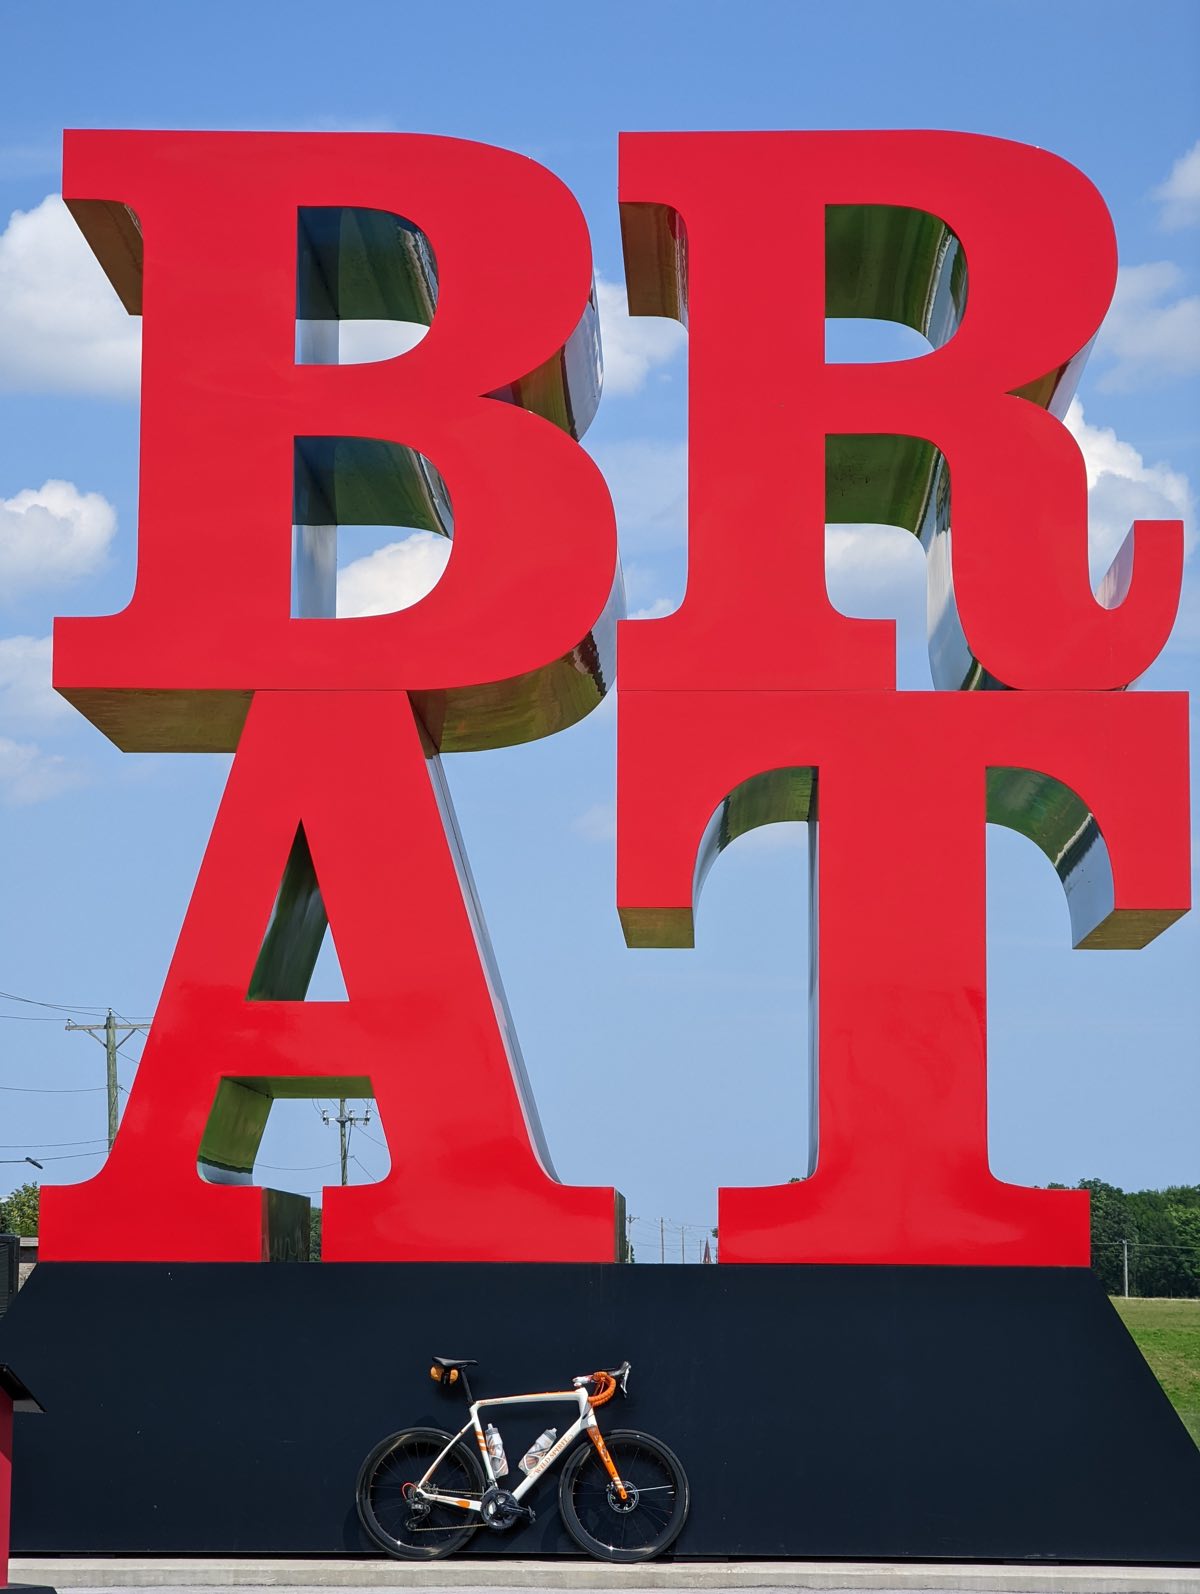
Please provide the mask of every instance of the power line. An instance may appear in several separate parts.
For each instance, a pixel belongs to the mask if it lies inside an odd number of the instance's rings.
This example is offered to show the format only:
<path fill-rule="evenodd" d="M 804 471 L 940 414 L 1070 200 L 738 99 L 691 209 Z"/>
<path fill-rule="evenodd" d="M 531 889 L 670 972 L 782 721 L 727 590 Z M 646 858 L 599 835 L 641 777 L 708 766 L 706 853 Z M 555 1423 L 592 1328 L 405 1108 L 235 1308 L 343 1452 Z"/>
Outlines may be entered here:
<path fill-rule="evenodd" d="M 715 1220 L 679 1220 L 662 1218 L 662 1220 L 671 1230 L 698 1228 L 710 1230 L 716 1226 Z M 658 1217 L 650 1218 L 632 1216 L 627 1220 L 631 1223 L 637 1222 L 650 1223 L 656 1225 L 661 1221 Z"/>
<path fill-rule="evenodd" d="M 659 1261 L 684 1263 L 702 1260 L 703 1242 L 711 1236 L 711 1226 L 663 1223 L 660 1228 L 659 1239 Z M 678 1241 L 678 1255 L 674 1254 L 676 1241 Z"/>
<path fill-rule="evenodd" d="M 0 1019 L 25 1022 L 52 1022 L 57 1023 L 62 1021 L 56 1016 L 50 1014 L 38 1015 L 31 1015 L 0 1013 Z"/>
<path fill-rule="evenodd" d="M 71 1004 L 64 1004 L 33 999 L 8 992 L 0 991 L 0 998 L 26 1005 L 32 1005 L 60 1011 L 69 1011 L 91 1013 L 103 1013 L 107 1010 L 103 1006 Z"/>
<path fill-rule="evenodd" d="M 66 1142 L 46 1143 L 32 1142 L 36 1146 L 55 1149 L 66 1146 L 83 1146 L 102 1145 L 106 1142 L 94 1136 L 92 1139 Z M 30 1144 L 30 1142 L 21 1142 L 23 1143 L 0 1144 L 0 1150 L 15 1149 L 20 1149 L 22 1144 Z"/>
<path fill-rule="evenodd" d="M 19 1093 L 48 1094 L 71 1094 L 100 1092 L 105 1090 L 106 1086 L 86 1087 L 22 1087 L 0 1086 L 0 1090 Z"/>
<path fill-rule="evenodd" d="M 1134 1239 L 1126 1241 L 1092 1241 L 1093 1248 L 1108 1247 L 1120 1247 L 1126 1244 L 1133 1250 L 1165 1249 L 1170 1250 L 1200 1250 L 1200 1241 L 1192 1242 L 1185 1241 L 1179 1242 L 1145 1242 Z"/>
<path fill-rule="evenodd" d="M 315 1165 L 273 1165 L 256 1162 L 254 1167 L 272 1171 L 313 1171 L 338 1166 L 337 1162 L 333 1161 Z"/>
<path fill-rule="evenodd" d="M 81 1158 L 89 1158 L 102 1157 L 108 1154 L 103 1150 L 86 1151 L 38 1158 L 38 1162 L 54 1162 L 62 1160 L 77 1160 Z M 29 1161 L 31 1158 L 22 1158 L 18 1159 L 0 1159 L 0 1161 L 16 1163 Z"/>
<path fill-rule="evenodd" d="M 348 1161 L 350 1138 L 355 1125 L 364 1125 L 372 1120 L 369 1106 L 362 1117 L 346 1113 L 346 1098 L 338 1098 L 338 1112 L 332 1119 L 327 1111 L 322 1113 L 322 1120 L 327 1126 L 331 1121 L 337 1123 L 339 1131 L 340 1184 L 345 1187 L 348 1183 Z"/>
<path fill-rule="evenodd" d="M 104 1045 L 106 1053 L 106 1081 L 108 1120 L 107 1125 L 109 1150 L 114 1145 L 118 1127 L 118 1093 L 120 1088 L 117 1076 L 117 1058 L 120 1050 L 135 1034 L 148 1031 L 152 1020 L 126 1020 L 119 1022 L 110 1006 L 102 1023 L 79 1023 L 72 1020 L 67 1022 L 66 1029 L 84 1032 Z M 125 1031 L 124 1038 L 118 1042 L 117 1033 L 121 1030 Z"/>
<path fill-rule="evenodd" d="M 626 1236 L 631 1246 L 653 1252 L 651 1259 L 660 1263 L 668 1262 L 668 1242 L 672 1251 L 678 1239 L 679 1254 L 675 1261 L 680 1263 L 703 1262 L 705 1245 L 709 1247 L 709 1261 L 713 1260 L 716 1224 L 671 1220 L 661 1217 L 648 1218 L 630 1215 L 626 1223 Z"/>

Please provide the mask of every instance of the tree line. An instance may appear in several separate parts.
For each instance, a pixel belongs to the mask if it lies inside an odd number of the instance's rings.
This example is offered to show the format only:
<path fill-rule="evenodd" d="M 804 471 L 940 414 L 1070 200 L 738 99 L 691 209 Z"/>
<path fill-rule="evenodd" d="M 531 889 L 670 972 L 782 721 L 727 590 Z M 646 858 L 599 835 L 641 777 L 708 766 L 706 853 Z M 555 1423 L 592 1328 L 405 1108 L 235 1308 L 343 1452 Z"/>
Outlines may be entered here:
<path fill-rule="evenodd" d="M 1125 1266 L 1128 1262 L 1128 1294 L 1144 1297 L 1200 1297 L 1200 1185 L 1174 1186 L 1165 1189 L 1129 1192 L 1099 1179 L 1083 1179 L 1073 1188 L 1089 1190 L 1091 1198 L 1092 1265 L 1111 1295 L 1125 1292 Z M 1051 1184 L 1050 1189 L 1064 1189 L 1068 1186 Z"/>
<path fill-rule="evenodd" d="M 1073 1187 L 1052 1183 L 1048 1189 L 1086 1189 L 1091 1195 L 1092 1266 L 1111 1295 L 1124 1293 L 1125 1269 L 1127 1260 L 1129 1294 L 1139 1296 L 1200 1297 L 1200 1185 L 1128 1192 L 1099 1179 L 1084 1179 Z M 38 1233 L 39 1185 L 30 1181 L 0 1200 L 0 1232 L 31 1236 Z M 312 1259 L 320 1257 L 321 1211 L 314 1207 L 311 1221 Z"/>
<path fill-rule="evenodd" d="M 36 1236 L 38 1232 L 38 1223 L 40 1199 L 40 1187 L 35 1181 L 19 1185 L 9 1196 L 0 1199 L 0 1232 L 22 1236 Z"/>

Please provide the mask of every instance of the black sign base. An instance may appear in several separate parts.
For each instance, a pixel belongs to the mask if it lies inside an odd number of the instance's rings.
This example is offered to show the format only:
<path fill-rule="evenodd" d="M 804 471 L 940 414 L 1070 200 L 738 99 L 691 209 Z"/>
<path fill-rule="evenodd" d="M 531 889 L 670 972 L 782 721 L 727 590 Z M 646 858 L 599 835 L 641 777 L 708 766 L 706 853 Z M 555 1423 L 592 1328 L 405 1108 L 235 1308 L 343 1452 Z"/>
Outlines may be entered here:
<path fill-rule="evenodd" d="M 1091 1272 L 1077 1269 L 390 1264 L 98 1265 L 41 1263 L 0 1325 L 0 1359 L 21 1367 L 47 1409 L 45 1418 L 17 1425 L 13 1514 L 15 1553 L 199 1556 L 371 1554 L 352 1498 L 359 1461 L 385 1433 L 416 1424 L 456 1428 L 466 1420 L 463 1400 L 429 1380 L 430 1355 L 478 1357 L 472 1380 L 478 1397 L 567 1386 L 572 1375 L 631 1360 L 630 1398 L 604 1407 L 601 1428 L 635 1427 L 659 1436 L 678 1453 L 692 1481 L 692 1515 L 672 1554 L 679 1558 L 1024 1559 L 1129 1563 L 1200 1561 L 1200 1455 Z M 537 1523 L 474 1536 L 464 1554 L 577 1555 L 558 1518 L 557 1471 L 532 1494 Z M 495 1413 L 512 1463 L 546 1424 L 569 1425 L 571 1408 L 535 1407 Z"/>

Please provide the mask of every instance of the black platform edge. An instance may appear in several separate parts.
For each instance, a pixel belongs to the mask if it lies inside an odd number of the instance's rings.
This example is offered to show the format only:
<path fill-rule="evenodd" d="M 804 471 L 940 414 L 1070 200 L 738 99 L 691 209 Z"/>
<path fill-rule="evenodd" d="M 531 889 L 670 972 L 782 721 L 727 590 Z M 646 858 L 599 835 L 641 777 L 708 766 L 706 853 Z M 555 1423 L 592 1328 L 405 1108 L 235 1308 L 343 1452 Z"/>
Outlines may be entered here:
<path fill-rule="evenodd" d="M 629 1357 L 632 1398 L 603 1408 L 601 1428 L 637 1427 L 663 1438 L 681 1457 L 692 1483 L 692 1510 L 675 1559 L 956 1560 L 1183 1565 L 1200 1562 L 1200 1455 L 1091 1271 L 1080 1269 L 402 1264 L 40 1264 L 0 1324 L 0 1358 L 24 1369 L 49 1415 L 15 1425 L 14 1554 L 184 1556 L 339 1556 L 369 1554 L 352 1498 L 359 1461 L 382 1435 L 408 1425 L 461 1426 L 464 1404 L 429 1381 L 431 1354 L 478 1356 L 476 1396 L 543 1389 Z M 531 1495 L 539 1520 L 505 1534 L 477 1533 L 465 1554 L 537 1557 L 577 1555 L 558 1518 L 554 1476 Z M 496 1414 L 512 1461 L 548 1421 L 565 1428 L 572 1410 L 536 1407 Z M 62 1470 L 78 1455 L 89 1456 L 89 1484 L 61 1510 Z"/>

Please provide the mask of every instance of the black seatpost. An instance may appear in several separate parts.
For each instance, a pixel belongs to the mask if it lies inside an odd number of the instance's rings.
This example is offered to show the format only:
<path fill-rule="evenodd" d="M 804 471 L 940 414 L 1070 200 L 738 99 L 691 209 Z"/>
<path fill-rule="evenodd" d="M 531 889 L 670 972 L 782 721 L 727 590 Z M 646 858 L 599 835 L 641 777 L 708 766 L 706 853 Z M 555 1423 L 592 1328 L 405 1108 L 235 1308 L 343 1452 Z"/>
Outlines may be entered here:
<path fill-rule="evenodd" d="M 469 1405 L 473 1404 L 473 1399 L 465 1368 L 459 1370 L 461 1382 Z"/>

